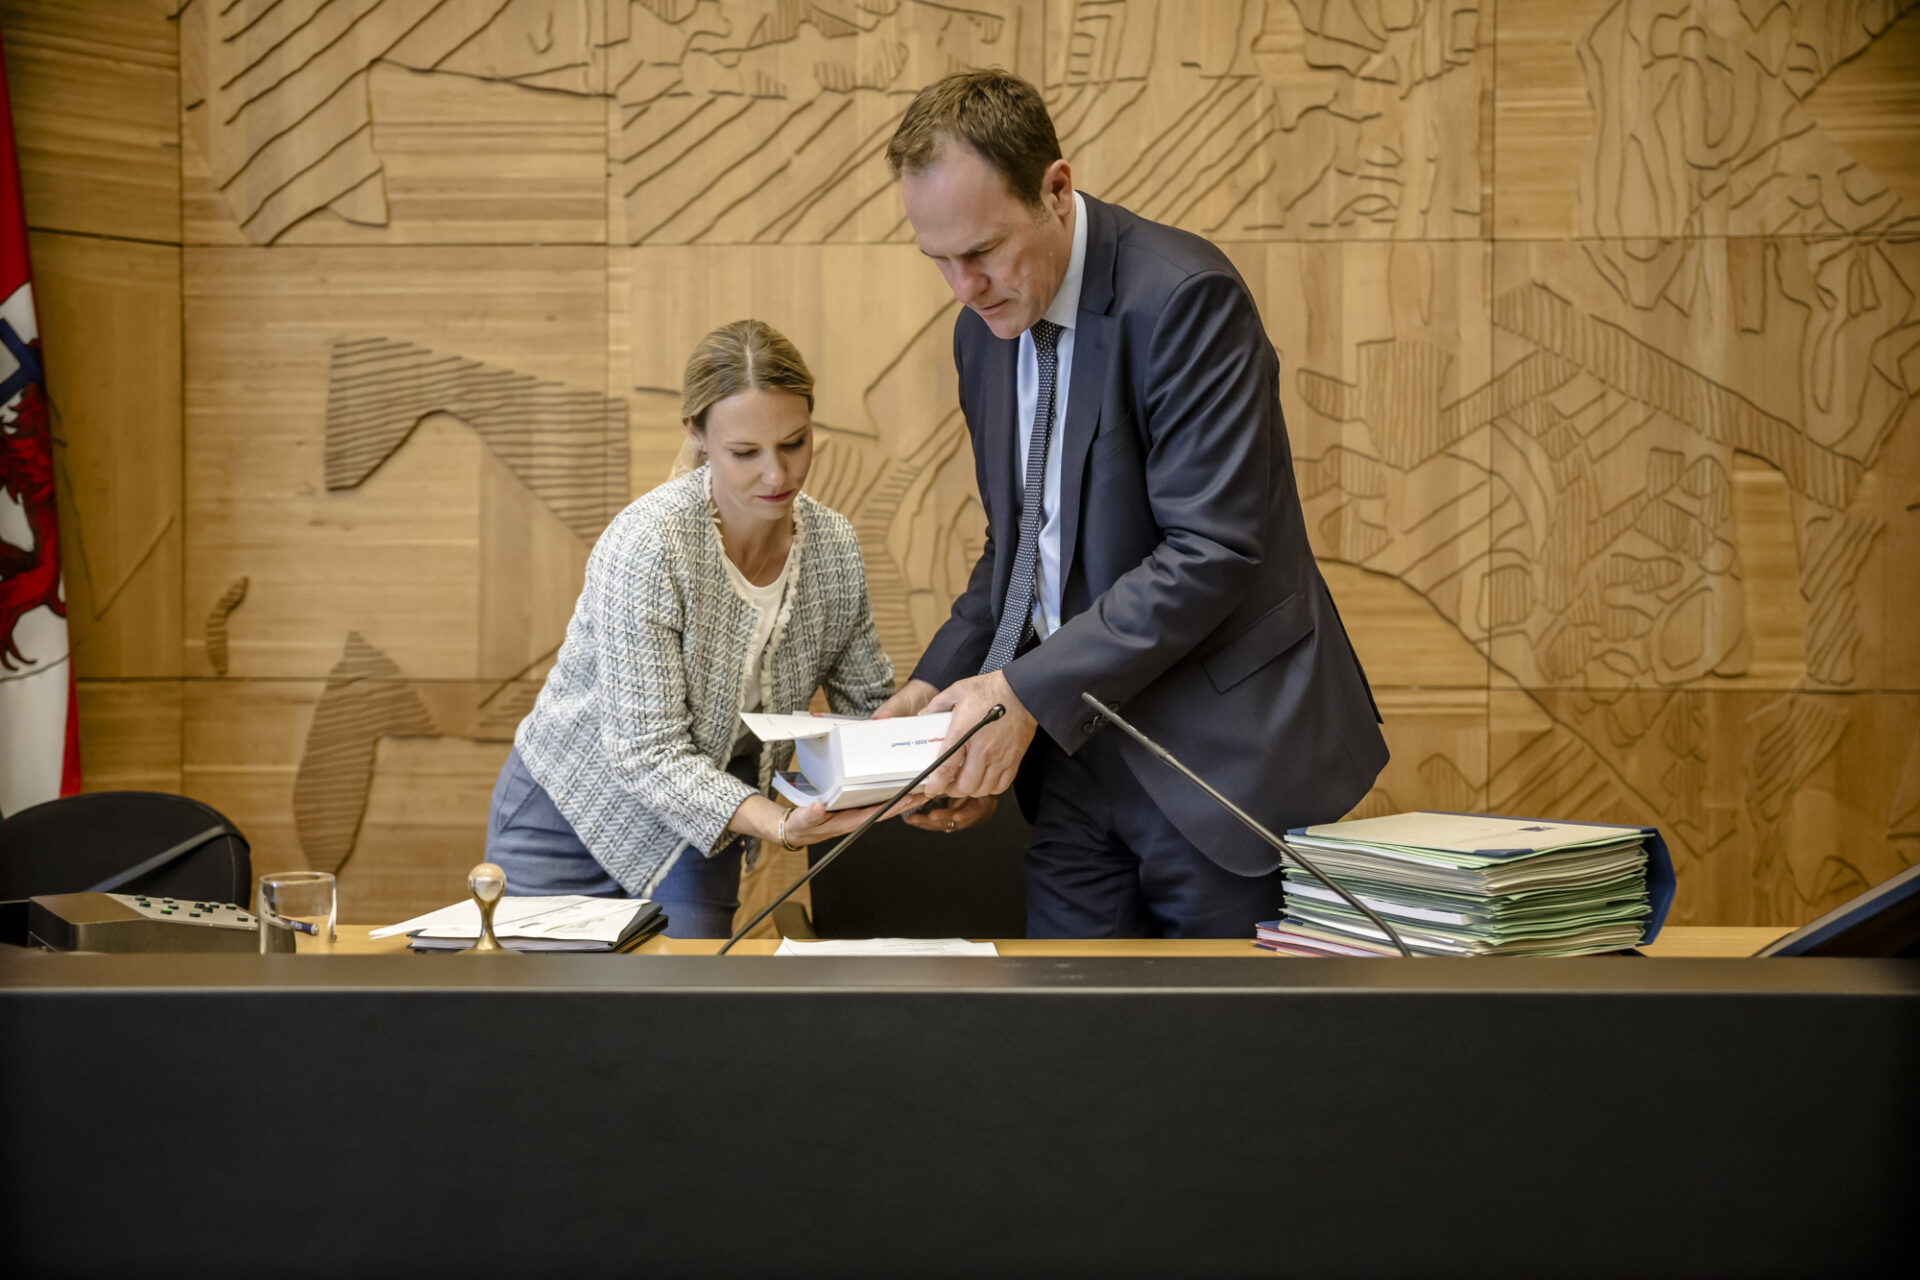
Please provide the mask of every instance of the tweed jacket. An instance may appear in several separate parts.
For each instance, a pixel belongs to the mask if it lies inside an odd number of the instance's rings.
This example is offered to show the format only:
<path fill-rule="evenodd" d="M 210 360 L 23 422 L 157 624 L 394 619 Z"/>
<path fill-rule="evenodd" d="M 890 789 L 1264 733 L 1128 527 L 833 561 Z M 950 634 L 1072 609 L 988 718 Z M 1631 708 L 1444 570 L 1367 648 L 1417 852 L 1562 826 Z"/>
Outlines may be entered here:
<path fill-rule="evenodd" d="M 709 468 L 703 466 L 638 498 L 610 522 L 589 557 L 584 586 L 553 669 L 514 739 L 522 760 L 596 859 L 632 894 L 649 894 L 687 846 L 710 857 L 730 844 L 729 819 L 752 790 L 725 770 L 746 701 L 747 657 L 756 614 L 731 586 L 709 488 Z M 893 670 L 876 633 L 857 538 L 845 517 L 801 494 L 796 500 L 791 582 L 767 647 L 760 706 L 775 713 L 804 709 L 819 688 L 837 713 L 868 714 L 893 692 Z M 775 761 L 775 746 L 760 751 L 760 789 L 765 792 Z"/>

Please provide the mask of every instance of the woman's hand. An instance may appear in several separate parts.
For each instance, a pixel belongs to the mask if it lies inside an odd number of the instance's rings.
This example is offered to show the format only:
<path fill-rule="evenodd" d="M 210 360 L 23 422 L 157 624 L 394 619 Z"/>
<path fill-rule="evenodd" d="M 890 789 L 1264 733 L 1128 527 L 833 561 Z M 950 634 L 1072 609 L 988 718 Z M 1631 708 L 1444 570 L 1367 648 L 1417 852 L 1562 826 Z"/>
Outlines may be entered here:
<path fill-rule="evenodd" d="M 793 809 L 785 815 L 785 843 L 795 846 L 818 843 L 845 835 L 858 828 L 869 817 L 881 811 L 882 807 L 878 805 L 830 812 L 817 802 L 811 805 Z M 896 816 L 926 801 L 926 795 L 915 793 L 905 797 L 894 806 L 888 816 Z"/>
<path fill-rule="evenodd" d="M 920 829 L 944 833 L 950 833 L 973 826 L 990 818 L 996 812 L 998 796 L 951 799 L 947 807 L 919 814 L 909 814 L 903 819 L 907 824 Z"/>

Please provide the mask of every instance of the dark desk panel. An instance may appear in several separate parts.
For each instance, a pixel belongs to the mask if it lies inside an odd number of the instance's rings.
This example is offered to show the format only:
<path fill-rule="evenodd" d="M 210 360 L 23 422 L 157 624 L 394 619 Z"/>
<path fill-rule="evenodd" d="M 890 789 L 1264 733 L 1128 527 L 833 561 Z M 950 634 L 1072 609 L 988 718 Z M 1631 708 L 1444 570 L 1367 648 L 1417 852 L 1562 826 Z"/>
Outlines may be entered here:
<path fill-rule="evenodd" d="M 858 960 L 661 957 L 89 957 L 16 954 L 0 958 L 0 1005 L 10 1044 L 0 1088 L 18 1177 L 5 1202 L 6 1251 L 39 1273 L 145 1268 L 152 1237 L 206 1239 L 205 1272 L 591 1271 L 591 1275 L 1160 1276 L 1211 1275 L 1876 1275 L 1912 1262 L 1920 1139 L 1920 963 L 1842 960 L 1388 962 L 1165 959 Z M 271 1139 L 262 1120 L 288 1098 L 310 1102 L 324 1138 L 307 1147 Z M 264 1226 L 298 1205 L 324 1230 L 296 1240 Z"/>

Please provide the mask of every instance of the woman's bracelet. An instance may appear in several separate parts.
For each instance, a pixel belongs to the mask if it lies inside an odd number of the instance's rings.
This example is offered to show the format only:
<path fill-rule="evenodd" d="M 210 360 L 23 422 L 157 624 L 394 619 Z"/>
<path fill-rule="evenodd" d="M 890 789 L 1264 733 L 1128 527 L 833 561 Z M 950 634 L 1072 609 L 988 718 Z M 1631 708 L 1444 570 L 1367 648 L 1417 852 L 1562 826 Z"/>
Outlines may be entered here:
<path fill-rule="evenodd" d="M 776 837 L 781 846 L 789 851 L 799 851 L 806 846 L 788 843 L 785 832 L 787 818 L 783 816 L 777 825 Z"/>

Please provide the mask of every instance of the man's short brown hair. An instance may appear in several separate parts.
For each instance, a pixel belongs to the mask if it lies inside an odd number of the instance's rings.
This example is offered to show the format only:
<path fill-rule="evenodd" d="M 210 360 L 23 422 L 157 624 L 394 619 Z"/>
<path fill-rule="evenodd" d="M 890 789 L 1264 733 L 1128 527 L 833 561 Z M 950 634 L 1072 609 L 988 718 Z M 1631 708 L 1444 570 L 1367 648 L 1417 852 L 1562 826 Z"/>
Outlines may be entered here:
<path fill-rule="evenodd" d="M 956 141 L 970 147 L 1005 178 L 1012 193 L 1030 207 L 1040 206 L 1042 181 L 1048 165 L 1063 157 L 1055 130 L 1039 90 L 1025 81 L 998 68 L 954 73 L 922 89 L 911 102 L 887 148 L 887 160 L 894 177 L 934 164 L 942 145 Z"/>

